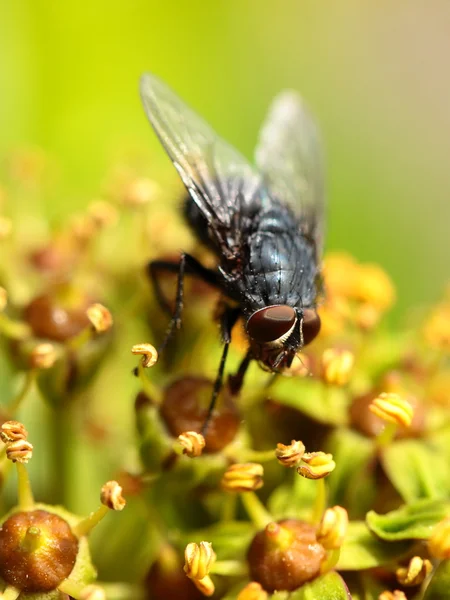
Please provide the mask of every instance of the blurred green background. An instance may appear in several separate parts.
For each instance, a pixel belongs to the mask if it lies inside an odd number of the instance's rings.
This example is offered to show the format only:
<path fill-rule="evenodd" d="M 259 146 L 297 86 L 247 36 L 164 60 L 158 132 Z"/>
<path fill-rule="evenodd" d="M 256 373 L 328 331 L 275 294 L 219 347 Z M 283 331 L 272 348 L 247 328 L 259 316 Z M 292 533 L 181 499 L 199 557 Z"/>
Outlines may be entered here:
<path fill-rule="evenodd" d="M 155 158 L 165 170 L 169 165 L 148 126 L 138 95 L 139 74 L 150 69 L 167 81 L 221 133 L 250 157 L 261 120 L 272 97 L 283 87 L 296 88 L 305 96 L 321 124 L 328 160 L 328 249 L 346 249 L 361 259 L 380 262 L 390 273 L 399 291 L 398 315 L 413 305 L 438 298 L 449 276 L 450 169 L 450 83 L 447 75 L 450 52 L 450 4 L 445 0 L 428 3 L 417 0 L 343 0 L 335 3 L 310 0 L 233 0 L 160 2 L 156 0 L 84 0 L 74 3 L 45 0 L 2 1 L 0 9 L 0 153 L 23 144 L 38 144 L 56 157 L 62 166 L 64 195 L 49 199 L 49 212 L 62 216 L 88 202 L 97 192 L 110 161 L 122 147 L 132 144 L 155 148 Z"/>

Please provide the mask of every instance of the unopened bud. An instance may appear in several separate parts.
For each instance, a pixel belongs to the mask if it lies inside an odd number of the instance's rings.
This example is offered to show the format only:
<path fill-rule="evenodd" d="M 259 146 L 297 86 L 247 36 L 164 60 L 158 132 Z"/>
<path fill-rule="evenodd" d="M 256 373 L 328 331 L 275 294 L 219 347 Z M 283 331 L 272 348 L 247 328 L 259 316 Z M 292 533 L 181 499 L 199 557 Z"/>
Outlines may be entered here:
<path fill-rule="evenodd" d="M 354 362 L 354 357 L 353 353 L 347 350 L 335 349 L 331 348 L 324 351 L 322 358 L 323 377 L 326 383 L 331 385 L 342 386 L 346 385 L 349 381 L 352 373 Z"/>
<path fill-rule="evenodd" d="M 299 441 L 292 440 L 290 445 L 285 445 L 278 442 L 275 452 L 276 457 L 280 464 L 287 467 L 296 467 L 304 455 L 305 449 L 303 442 Z"/>
<path fill-rule="evenodd" d="M 428 541 L 428 548 L 431 555 L 435 558 L 442 560 L 450 559 L 450 517 L 447 517 L 435 526 Z"/>
<path fill-rule="evenodd" d="M 396 576 L 399 583 L 403 586 L 407 587 L 420 585 L 432 571 L 432 564 L 428 559 L 424 559 L 418 556 L 416 556 L 411 559 L 406 567 L 401 567 L 396 570 Z"/>
<path fill-rule="evenodd" d="M 17 441 L 22 440 L 22 441 L 26 440 L 28 436 L 28 432 L 25 428 L 23 424 L 17 421 L 12 420 L 10 421 L 6 421 L 1 425 L 0 434 L 0 439 L 6 444 Z"/>
<path fill-rule="evenodd" d="M 178 443 L 180 444 L 183 453 L 192 458 L 200 456 L 205 446 L 205 439 L 203 435 L 194 431 L 190 431 L 182 433 L 178 437 Z"/>
<path fill-rule="evenodd" d="M 152 367 L 156 363 L 158 359 L 158 354 L 156 348 L 152 344 L 148 343 L 143 343 L 141 344 L 137 344 L 132 347 L 131 352 L 135 355 L 142 355 L 142 365 L 146 368 Z"/>
<path fill-rule="evenodd" d="M 410 403 L 402 398 L 397 393 L 382 393 L 370 403 L 369 409 L 376 415 L 386 421 L 394 423 L 408 428 L 411 424 L 414 413 L 413 409 Z"/>
<path fill-rule="evenodd" d="M 335 507 L 327 509 L 324 514 L 317 532 L 317 540 L 325 549 L 330 550 L 341 548 L 348 529 L 348 513 L 342 506 L 335 506 Z"/>
<path fill-rule="evenodd" d="M 241 492 L 254 491 L 260 489 L 263 485 L 263 477 L 264 471 L 262 465 L 257 463 L 244 463 L 242 464 L 234 464 L 229 467 L 222 477 L 221 484 L 222 489 L 231 492 Z"/>
<path fill-rule="evenodd" d="M 138 207 L 147 204 L 157 197 L 160 190 L 159 185 L 151 179 L 145 178 L 139 178 L 130 183 L 125 191 L 125 194 L 123 199 L 125 204 L 131 207 Z"/>
<path fill-rule="evenodd" d="M 31 352 L 30 357 L 30 364 L 31 368 L 42 369 L 48 369 L 52 367 L 56 361 L 57 357 L 57 353 L 54 346 L 50 343 L 45 342 L 35 346 Z"/>
<path fill-rule="evenodd" d="M 336 465 L 331 454 L 326 453 L 319 451 L 320 452 L 305 453 L 297 470 L 298 473 L 302 476 L 309 479 L 320 479 L 327 476 L 334 470 Z"/>
<path fill-rule="evenodd" d="M 97 303 L 90 306 L 87 310 L 87 316 L 94 328 L 97 333 L 101 333 L 107 331 L 112 327 L 113 323 L 113 319 L 111 314 L 109 310 L 101 304 Z"/>
<path fill-rule="evenodd" d="M 18 441 L 11 442 L 6 445 L 6 452 L 7 458 L 13 462 L 26 463 L 32 458 L 32 454 L 33 448 L 32 444 L 25 440 L 16 440 Z"/>
<path fill-rule="evenodd" d="M 185 560 L 184 571 L 189 578 L 195 580 L 201 580 L 207 576 L 216 559 L 211 543 L 203 541 L 200 544 L 190 543 L 186 546 L 185 553 Z"/>
<path fill-rule="evenodd" d="M 264 590 L 260 584 L 256 582 L 250 582 L 245 586 L 237 596 L 237 600 L 267 600 L 269 597 L 268 593 Z"/>
<path fill-rule="evenodd" d="M 102 486 L 100 498 L 102 504 L 115 511 L 122 511 L 126 504 L 126 500 L 122 496 L 122 487 L 115 481 L 109 481 Z"/>

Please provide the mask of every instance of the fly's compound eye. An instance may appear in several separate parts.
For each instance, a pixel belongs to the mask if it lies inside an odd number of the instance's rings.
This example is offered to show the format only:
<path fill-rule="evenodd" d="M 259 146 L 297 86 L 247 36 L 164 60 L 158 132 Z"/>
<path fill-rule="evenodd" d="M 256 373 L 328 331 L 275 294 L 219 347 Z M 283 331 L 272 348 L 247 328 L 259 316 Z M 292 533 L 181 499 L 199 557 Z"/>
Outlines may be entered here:
<path fill-rule="evenodd" d="M 320 330 L 321 326 L 321 321 L 319 316 L 315 310 L 311 309 L 304 309 L 303 312 L 302 333 L 303 335 L 303 344 L 306 345 L 313 341 L 313 340 L 318 334 Z"/>
<path fill-rule="evenodd" d="M 275 341 L 288 334 L 293 327 L 296 321 L 296 313 L 293 308 L 285 305 L 276 305 L 267 307 L 254 312 L 247 321 L 246 329 L 250 337 L 258 343 L 266 343 Z"/>

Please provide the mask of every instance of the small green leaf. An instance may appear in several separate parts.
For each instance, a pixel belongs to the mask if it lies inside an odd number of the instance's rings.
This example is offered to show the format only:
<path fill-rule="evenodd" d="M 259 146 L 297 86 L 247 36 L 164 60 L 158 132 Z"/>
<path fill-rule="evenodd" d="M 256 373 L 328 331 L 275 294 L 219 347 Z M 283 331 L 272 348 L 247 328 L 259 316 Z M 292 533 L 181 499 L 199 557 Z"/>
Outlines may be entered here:
<path fill-rule="evenodd" d="M 360 570 L 385 565 L 407 553 L 411 544 L 406 542 L 387 543 L 381 540 L 371 533 L 366 524 L 362 521 L 354 521 L 349 523 L 348 533 L 341 548 L 340 556 L 337 568 L 340 570 Z"/>
<path fill-rule="evenodd" d="M 351 596 L 345 583 L 338 573 L 332 571 L 304 585 L 289 596 L 289 600 L 351 600 Z"/>
<path fill-rule="evenodd" d="M 438 500 L 426 499 L 417 501 L 413 504 L 405 505 L 398 509 L 383 515 L 380 515 L 371 510 L 367 515 L 366 522 L 370 530 L 383 540 L 390 541 L 395 541 L 413 539 L 428 539 L 430 533 L 433 527 L 448 514 L 450 508 L 449 504 Z"/>
<path fill-rule="evenodd" d="M 450 488 L 450 466 L 446 456 L 441 453 L 437 448 L 426 442 L 412 439 L 395 442 L 384 449 L 381 455 L 383 467 L 389 479 L 405 501 L 410 502 L 422 498 L 440 498 L 448 496 Z"/>
<path fill-rule="evenodd" d="M 374 452 L 374 445 L 373 441 L 351 430 L 340 428 L 333 433 L 328 440 L 326 447 L 327 452 L 331 452 L 336 463 L 336 468 L 327 480 L 329 496 L 328 500 L 331 505 L 343 505 L 353 514 L 358 506 L 361 495 L 355 493 L 355 488 L 364 475 L 369 471 L 368 465 Z"/>
<path fill-rule="evenodd" d="M 450 560 L 445 560 L 440 563 L 432 577 L 432 578 L 426 590 L 423 600 L 448 600 L 450 592 Z"/>
<path fill-rule="evenodd" d="M 277 381 L 275 397 L 278 403 L 294 408 L 308 415 L 315 420 L 322 423 L 337 425 L 341 425 L 347 422 L 348 395 L 344 389 L 335 387 L 326 387 L 320 381 L 294 378 L 284 378 Z"/>

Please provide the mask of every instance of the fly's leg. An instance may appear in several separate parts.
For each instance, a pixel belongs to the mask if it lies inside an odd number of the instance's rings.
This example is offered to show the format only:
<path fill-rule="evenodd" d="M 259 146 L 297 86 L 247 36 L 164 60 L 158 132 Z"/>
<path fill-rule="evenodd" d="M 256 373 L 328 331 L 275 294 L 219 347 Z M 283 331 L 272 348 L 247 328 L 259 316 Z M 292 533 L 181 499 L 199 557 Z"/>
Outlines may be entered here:
<path fill-rule="evenodd" d="M 244 378 L 249 365 L 253 357 L 249 349 L 241 362 L 237 372 L 229 377 L 229 385 L 232 395 L 238 395 L 243 385 Z"/>
<path fill-rule="evenodd" d="M 211 398 L 206 419 L 202 428 L 202 435 L 205 436 L 214 411 L 218 396 L 222 388 L 224 371 L 229 347 L 231 340 L 231 332 L 240 315 L 240 312 L 238 308 L 227 308 L 224 312 L 221 318 L 221 332 L 224 345 L 217 375 L 214 384 Z"/>
<path fill-rule="evenodd" d="M 217 276 L 215 272 L 205 267 L 192 256 L 182 252 L 179 262 L 171 261 L 156 260 L 149 263 L 147 268 L 154 290 L 156 298 L 162 309 L 171 316 L 171 320 L 167 329 L 163 340 L 158 350 L 159 353 L 163 350 L 171 338 L 175 330 L 180 328 L 182 316 L 184 296 L 184 275 L 190 275 L 195 276 L 215 287 L 220 287 Z M 175 309 L 173 312 L 170 304 L 162 290 L 158 275 L 164 273 L 178 273 Z"/>

